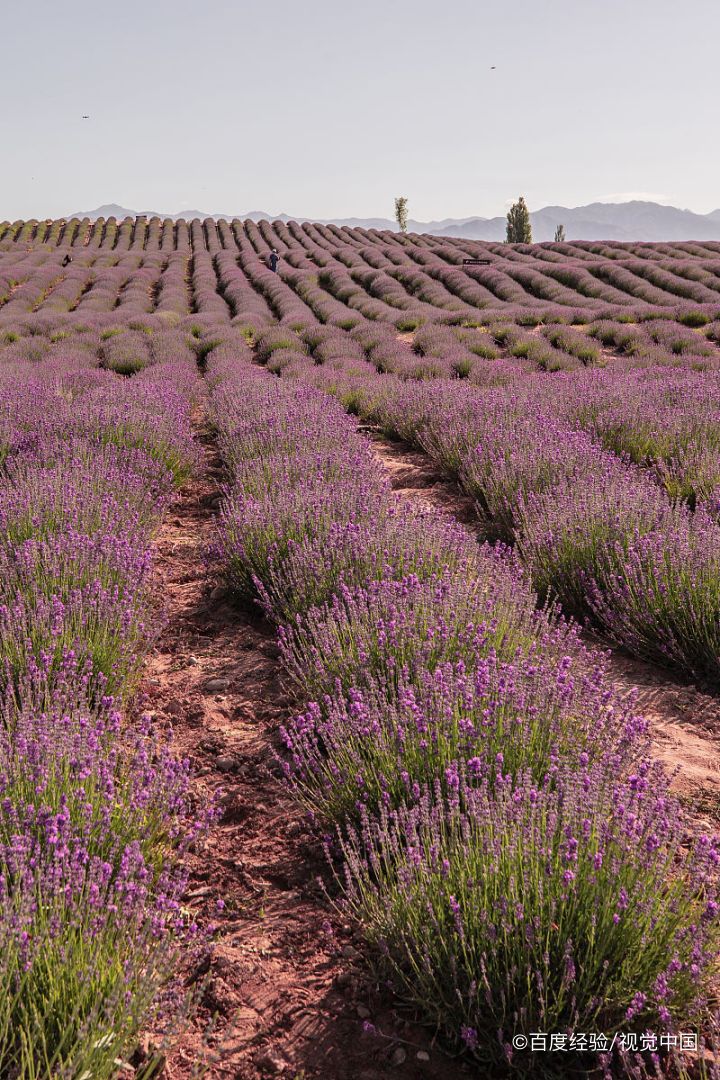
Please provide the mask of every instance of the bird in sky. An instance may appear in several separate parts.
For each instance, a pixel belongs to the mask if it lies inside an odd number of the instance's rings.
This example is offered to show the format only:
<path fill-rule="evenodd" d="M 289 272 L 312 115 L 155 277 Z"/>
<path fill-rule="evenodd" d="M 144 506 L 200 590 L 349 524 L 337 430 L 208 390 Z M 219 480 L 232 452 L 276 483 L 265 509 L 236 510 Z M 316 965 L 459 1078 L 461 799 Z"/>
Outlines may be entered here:
<path fill-rule="evenodd" d="M 491 66 L 491 70 L 496 70 L 496 66 L 492 65 L 494 66 Z"/>
<path fill-rule="evenodd" d="M 90 117 L 89 115 L 85 114 L 83 114 L 82 118 L 85 119 L 89 119 Z"/>

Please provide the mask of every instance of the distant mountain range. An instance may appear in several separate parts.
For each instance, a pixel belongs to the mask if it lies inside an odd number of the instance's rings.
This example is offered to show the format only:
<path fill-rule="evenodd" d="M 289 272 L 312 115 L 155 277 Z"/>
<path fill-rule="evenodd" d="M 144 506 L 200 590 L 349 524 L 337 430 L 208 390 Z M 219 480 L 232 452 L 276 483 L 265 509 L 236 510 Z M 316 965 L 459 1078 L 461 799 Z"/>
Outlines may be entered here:
<path fill-rule="evenodd" d="M 567 240 L 669 241 L 676 240 L 720 240 L 720 208 L 705 215 L 648 201 L 632 201 L 620 203 L 596 203 L 574 208 L 550 206 L 531 213 L 534 241 L 553 240 L 557 224 L 563 224 Z M 242 213 L 210 213 L 198 210 L 185 210 L 175 214 L 166 214 L 155 211 L 137 211 L 115 204 L 106 204 L 94 210 L 79 212 L 70 216 L 95 219 L 99 217 L 154 216 L 174 219 L 211 218 L 295 221 L 311 220 L 341 226 L 396 230 L 396 222 L 385 218 L 304 218 L 300 215 L 273 214 L 263 211 L 250 211 Z M 408 221 L 410 231 L 435 235 L 492 241 L 504 241 L 506 220 L 502 215 L 493 218 L 473 217 L 460 219 L 448 218 L 436 221 Z"/>

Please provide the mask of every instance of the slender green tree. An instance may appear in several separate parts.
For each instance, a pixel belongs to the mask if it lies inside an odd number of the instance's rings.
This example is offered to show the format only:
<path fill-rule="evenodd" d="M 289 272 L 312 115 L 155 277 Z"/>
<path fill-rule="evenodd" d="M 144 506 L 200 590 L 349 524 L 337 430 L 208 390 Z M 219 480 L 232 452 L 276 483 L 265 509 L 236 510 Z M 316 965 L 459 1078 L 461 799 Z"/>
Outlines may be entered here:
<path fill-rule="evenodd" d="M 564 226 L 563 224 L 559 224 L 556 228 L 554 238 L 554 242 L 565 242 L 566 238 Z"/>
<path fill-rule="evenodd" d="M 403 196 L 395 198 L 395 219 L 401 233 L 406 233 L 408 228 L 408 198 Z"/>
<path fill-rule="evenodd" d="M 513 204 L 507 215 L 506 243 L 532 243 L 532 234 L 529 210 L 523 197 L 521 195 L 517 202 Z"/>

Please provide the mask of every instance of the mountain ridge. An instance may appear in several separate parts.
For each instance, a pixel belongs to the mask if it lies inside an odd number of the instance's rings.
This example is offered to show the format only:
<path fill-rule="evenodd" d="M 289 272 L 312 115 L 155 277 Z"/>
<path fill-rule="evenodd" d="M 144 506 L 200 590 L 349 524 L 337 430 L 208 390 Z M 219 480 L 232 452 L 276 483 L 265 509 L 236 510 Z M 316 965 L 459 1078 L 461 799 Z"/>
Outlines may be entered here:
<path fill-rule="evenodd" d="M 597 202 L 577 207 L 547 206 L 531 213 L 534 241 L 541 242 L 554 239 L 556 225 L 563 224 L 567 240 L 655 241 L 720 240 L 720 208 L 705 214 L 649 201 L 634 200 L 620 203 Z M 115 203 L 107 203 L 91 211 L 77 212 L 67 216 L 81 218 L 154 216 L 175 221 L 196 218 L 298 221 L 311 221 L 339 226 L 397 230 L 394 220 L 380 217 L 308 218 L 281 213 L 273 214 L 260 210 L 231 214 L 213 213 L 197 210 L 186 210 L 172 215 L 153 211 L 135 211 Z M 409 231 L 441 236 L 498 242 L 505 239 L 505 214 L 489 218 L 480 216 L 461 218 L 446 218 L 427 222 L 411 219 L 408 223 Z"/>

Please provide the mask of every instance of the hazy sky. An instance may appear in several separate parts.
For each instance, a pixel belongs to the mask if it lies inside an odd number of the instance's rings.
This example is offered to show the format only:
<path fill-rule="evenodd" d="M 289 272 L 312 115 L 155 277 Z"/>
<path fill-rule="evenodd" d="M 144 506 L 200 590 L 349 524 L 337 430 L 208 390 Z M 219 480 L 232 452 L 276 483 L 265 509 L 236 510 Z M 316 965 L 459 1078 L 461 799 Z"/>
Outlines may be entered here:
<path fill-rule="evenodd" d="M 302 216 L 392 216 L 393 196 L 407 194 L 412 217 L 424 219 L 505 213 L 506 202 L 522 192 L 532 208 L 643 196 L 705 212 L 720 206 L 720 145 L 715 128 L 720 72 L 717 57 L 720 9 L 715 0 L 277 0 L 10 0 L 3 5 L 0 70 L 0 219 L 57 216 L 114 201 L 136 209 L 178 212 L 184 208 L 229 213 L 260 209 Z"/>

